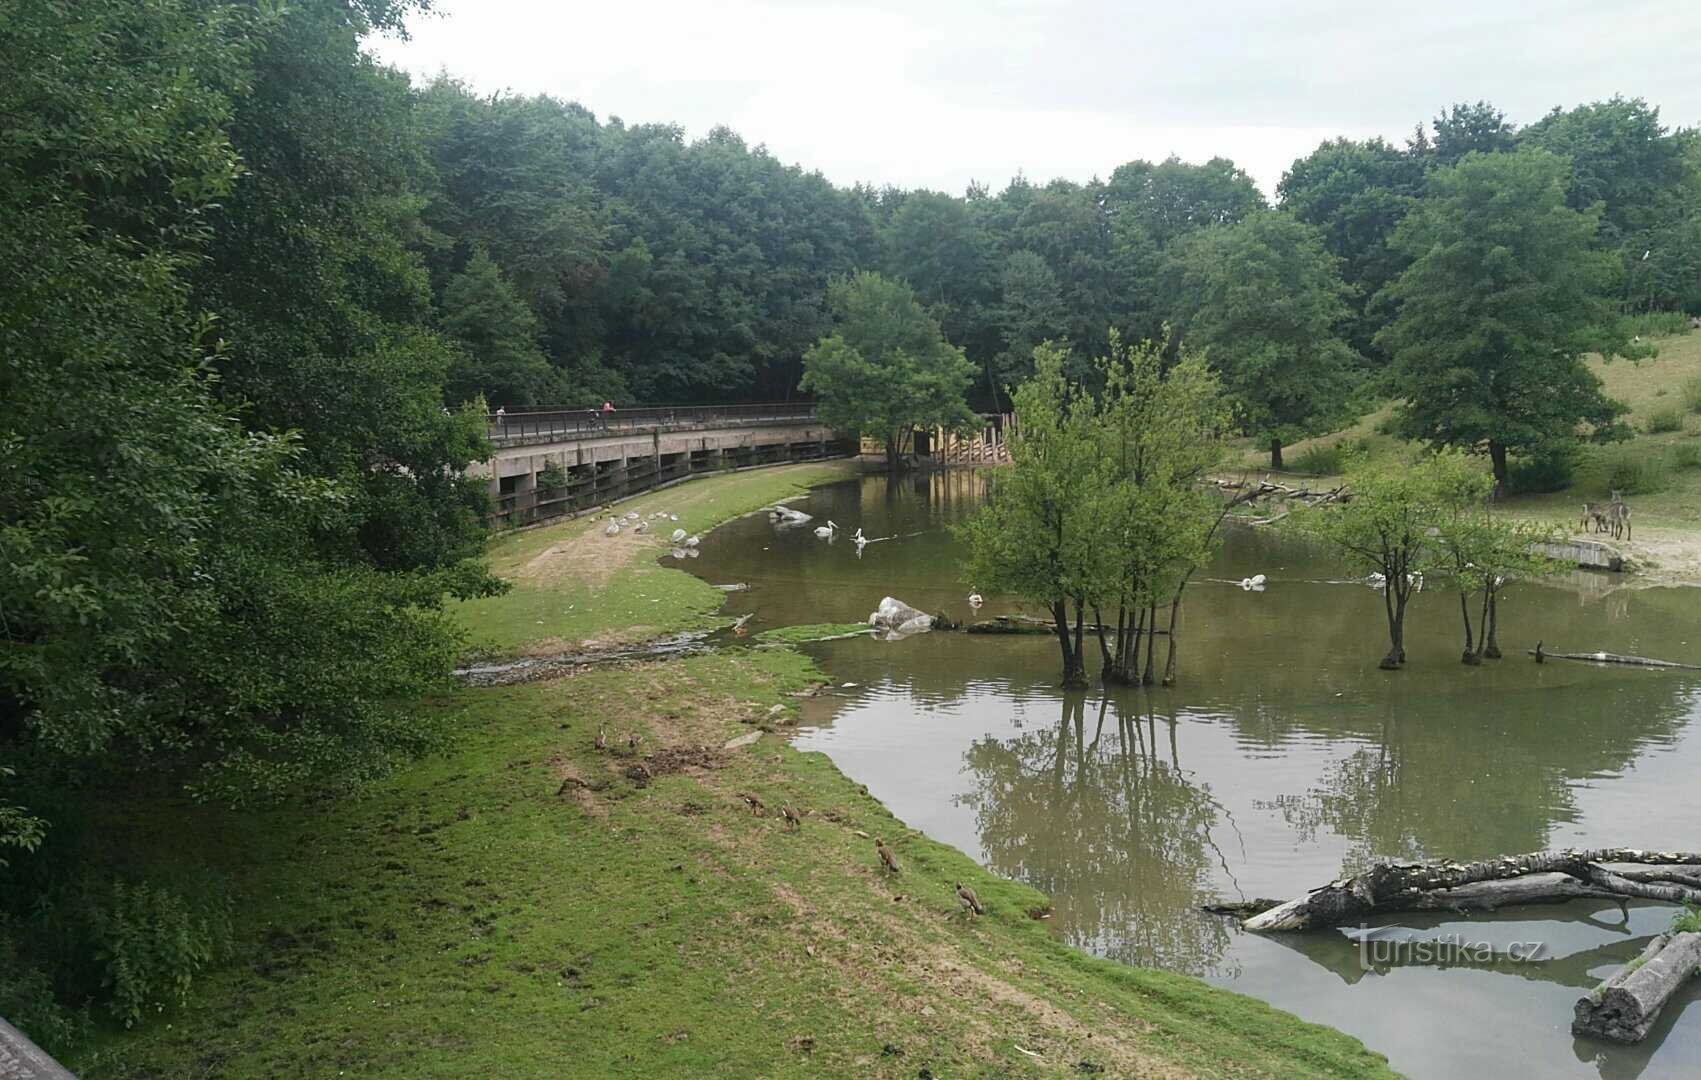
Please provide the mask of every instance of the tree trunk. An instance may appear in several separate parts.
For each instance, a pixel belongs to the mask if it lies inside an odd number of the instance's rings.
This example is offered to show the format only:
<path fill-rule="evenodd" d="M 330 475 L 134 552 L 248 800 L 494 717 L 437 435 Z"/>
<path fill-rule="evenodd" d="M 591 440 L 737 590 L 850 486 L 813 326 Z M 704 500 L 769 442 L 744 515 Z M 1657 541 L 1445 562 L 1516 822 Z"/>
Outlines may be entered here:
<path fill-rule="evenodd" d="M 1508 470 L 1507 461 L 1507 450 L 1505 446 L 1497 442 L 1491 440 L 1488 445 L 1495 482 L 1493 497 L 1497 500 L 1503 498 L 1507 493 Z"/>
<path fill-rule="evenodd" d="M 1657 936 L 1638 958 L 1625 966 L 1576 1003 L 1572 1028 L 1574 1035 L 1599 1037 L 1626 1043 L 1638 1042 L 1645 1038 L 1668 1000 L 1701 965 L 1701 933 L 1688 932 Z"/>
<path fill-rule="evenodd" d="M 1101 679 L 1108 679 L 1111 671 L 1114 666 L 1114 658 L 1107 642 L 1104 620 L 1097 606 L 1095 604 L 1095 613 L 1096 633 L 1101 653 Z"/>
<path fill-rule="evenodd" d="M 886 451 L 888 470 L 889 474 L 896 475 L 900 470 L 899 456 L 900 436 L 895 432 L 890 432 L 886 437 Z"/>
<path fill-rule="evenodd" d="M 1395 604 L 1395 575 L 1389 572 L 1385 579 L 1383 591 L 1385 609 L 1390 639 L 1390 649 L 1378 666 L 1383 670 L 1397 670 L 1402 660 L 1403 650 L 1401 639 L 1401 621 L 1396 617 Z M 1387 564 L 1385 570 L 1394 570 L 1394 565 Z"/>
<path fill-rule="evenodd" d="M 1484 644 L 1481 650 L 1482 656 L 1489 659 L 1501 659 L 1502 654 L 1497 642 L 1497 599 L 1498 589 L 1490 582 L 1488 598 L 1486 627 L 1483 631 Z"/>
<path fill-rule="evenodd" d="M 1176 639 L 1178 618 L 1181 603 L 1180 590 L 1172 600 L 1168 628 L 1168 640 L 1165 671 L 1161 683 L 1164 687 L 1172 686 L 1176 683 L 1177 651 Z"/>
<path fill-rule="evenodd" d="M 1051 604 L 1055 632 L 1059 642 L 1063 669 L 1063 678 L 1062 685 L 1067 688 L 1084 687 L 1086 683 L 1084 677 L 1079 674 L 1081 665 L 1078 657 L 1074 655 L 1068 621 L 1067 601 L 1060 599 Z"/>
<path fill-rule="evenodd" d="M 1077 597 L 1074 630 L 1074 646 L 1075 680 L 1071 685 L 1085 688 L 1088 684 L 1084 659 L 1083 644 L 1084 600 Z"/>
<path fill-rule="evenodd" d="M 1282 444 L 1280 438 L 1272 438 L 1270 446 L 1271 466 L 1272 470 L 1279 470 L 1283 469 L 1283 465 Z"/>
<path fill-rule="evenodd" d="M 1638 882 L 1602 868 L 1602 862 L 1691 867 L 1701 865 L 1701 853 L 1659 852 L 1636 849 L 1594 849 L 1542 852 L 1485 860 L 1474 863 L 1378 864 L 1363 873 L 1313 891 L 1304 898 L 1287 902 L 1245 921 L 1245 930 L 1263 932 L 1326 928 L 1356 921 L 1375 913 L 1421 909 L 1427 893 L 1540 874 L 1560 873 L 1620 897 L 1651 899 L 1677 903 L 1701 901 L 1701 891 L 1680 882 Z"/>
<path fill-rule="evenodd" d="M 1156 608 L 1155 601 L 1149 601 L 1147 611 L 1147 620 L 1146 653 L 1144 671 L 1141 681 L 1143 685 L 1152 685 L 1155 681 L 1155 665 L 1154 661 Z"/>
<path fill-rule="evenodd" d="M 1461 659 L 1464 664 L 1473 665 L 1480 662 L 1474 648 L 1472 623 L 1470 618 L 1467 594 L 1462 588 L 1459 592 L 1460 606 L 1464 630 L 1464 649 Z"/>

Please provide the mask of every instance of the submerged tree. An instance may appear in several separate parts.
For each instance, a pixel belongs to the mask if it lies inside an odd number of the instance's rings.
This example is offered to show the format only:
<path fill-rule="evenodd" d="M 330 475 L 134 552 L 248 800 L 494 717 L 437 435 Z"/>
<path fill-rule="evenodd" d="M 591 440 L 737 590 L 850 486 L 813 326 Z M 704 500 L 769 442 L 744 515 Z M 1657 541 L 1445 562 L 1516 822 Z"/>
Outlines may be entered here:
<path fill-rule="evenodd" d="M 1404 619 L 1412 596 L 1421 588 L 1424 572 L 1435 570 L 1436 542 L 1430 529 L 1456 497 L 1453 464 L 1446 455 L 1436 455 L 1415 466 L 1387 466 L 1358 462 L 1347 469 L 1346 486 L 1350 498 L 1289 517 L 1295 528 L 1335 546 L 1353 566 L 1368 573 L 1383 593 L 1390 646 L 1379 667 L 1392 671 L 1405 664 Z"/>
<path fill-rule="evenodd" d="M 1161 346 L 1150 341 L 1127 347 L 1113 331 L 1109 356 L 1101 361 L 1105 390 L 1100 429 L 1103 449 L 1101 471 L 1109 571 L 1099 590 L 1106 606 L 1115 604 L 1115 628 L 1097 617 L 1106 680 L 1151 685 L 1156 679 L 1154 656 L 1160 605 L 1168 605 L 1168 647 L 1163 682 L 1174 682 L 1178 623 L 1183 591 L 1193 572 L 1209 559 L 1223 514 L 1198 484 L 1205 473 L 1221 459 L 1222 435 L 1229 425 L 1230 411 L 1219 381 L 1200 352 L 1188 350 L 1166 370 Z"/>
<path fill-rule="evenodd" d="M 1459 597 L 1464 639 L 1461 661 L 1470 666 L 1501 657 L 1497 639 L 1498 597 L 1509 581 L 1548 573 L 1559 565 L 1541 554 L 1537 546 L 1552 530 L 1530 523 L 1518 522 L 1493 514 L 1488 501 L 1493 489 L 1493 478 L 1474 467 L 1461 453 L 1439 454 L 1433 467 L 1443 496 L 1434 530 L 1439 565 L 1451 576 Z M 1473 625 L 1472 606 L 1479 608 Z"/>
<path fill-rule="evenodd" d="M 828 292 L 837 324 L 834 333 L 819 340 L 805 355 L 802 389 L 818 395 L 821 418 L 840 431 L 872 434 L 884 440 L 889 468 L 895 471 L 910 434 L 918 428 L 963 429 L 975 422 L 965 397 L 975 372 L 960 350 L 945 340 L 936 321 L 922 308 L 909 286 L 868 271 L 833 283 Z"/>
<path fill-rule="evenodd" d="M 970 577 L 979 585 L 1046 605 L 1060 646 L 1064 687 L 1086 687 L 1087 679 L 1083 648 L 1084 615 L 1103 580 L 1106 562 L 1101 514 L 1102 492 L 1098 476 L 1097 407 L 1091 398 L 1070 385 L 1063 372 L 1069 356 L 1063 347 L 1047 342 L 1034 350 L 1035 375 L 1013 392 L 1018 431 L 1010 440 L 1012 467 L 993 477 L 987 502 L 960 530 L 968 545 Z"/>

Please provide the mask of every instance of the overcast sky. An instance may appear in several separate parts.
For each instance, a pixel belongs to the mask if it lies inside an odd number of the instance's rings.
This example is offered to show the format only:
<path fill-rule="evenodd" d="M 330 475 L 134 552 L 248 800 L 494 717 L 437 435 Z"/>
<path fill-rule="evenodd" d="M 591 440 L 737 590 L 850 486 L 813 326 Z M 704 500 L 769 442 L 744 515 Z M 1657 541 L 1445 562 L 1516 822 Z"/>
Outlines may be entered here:
<path fill-rule="evenodd" d="M 681 124 L 693 138 L 722 123 L 781 158 L 848 185 L 857 181 L 960 192 L 973 180 L 1000 189 L 1010 177 L 1090 179 L 1134 158 L 1231 156 L 1270 192 L 1290 162 L 1326 137 L 1383 135 L 1397 141 L 1450 102 L 1487 98 L 1523 124 L 1551 109 L 1621 93 L 1656 103 L 1668 125 L 1694 125 L 1701 116 L 1701 5 L 1688 0 L 1525 0 L 1428 0 L 1389 10 L 1375 0 L 1174 0 L 1161 4 L 1107 0 L 902 0 L 677 0 L 574 3 L 555 0 L 437 0 L 438 14 L 414 18 L 411 42 L 375 41 L 379 57 L 424 77 L 445 69 L 483 91 L 541 92 L 580 102 L 603 118 Z"/>

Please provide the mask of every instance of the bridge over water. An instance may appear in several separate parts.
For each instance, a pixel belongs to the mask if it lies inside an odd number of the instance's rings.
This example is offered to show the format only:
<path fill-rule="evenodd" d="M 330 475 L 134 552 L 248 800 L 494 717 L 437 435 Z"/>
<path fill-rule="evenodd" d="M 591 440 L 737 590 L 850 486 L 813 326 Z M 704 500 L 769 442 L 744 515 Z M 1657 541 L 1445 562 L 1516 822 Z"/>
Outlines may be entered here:
<path fill-rule="evenodd" d="M 468 472 L 489 478 L 495 524 L 509 527 L 585 510 L 655 487 L 705 473 L 856 453 L 856 440 L 842 440 L 817 417 L 814 404 L 790 402 L 710 406 L 669 406 L 615 410 L 607 413 L 589 409 L 517 410 L 489 417 L 489 437 L 496 451 L 491 461 L 476 465 Z"/>

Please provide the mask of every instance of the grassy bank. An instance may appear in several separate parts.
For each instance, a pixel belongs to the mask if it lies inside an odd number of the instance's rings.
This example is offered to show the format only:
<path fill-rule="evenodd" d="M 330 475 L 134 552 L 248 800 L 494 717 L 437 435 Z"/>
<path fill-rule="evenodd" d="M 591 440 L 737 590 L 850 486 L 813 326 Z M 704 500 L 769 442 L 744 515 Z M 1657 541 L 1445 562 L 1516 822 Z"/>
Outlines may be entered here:
<path fill-rule="evenodd" d="M 197 814 L 158 820 L 138 843 L 166 858 L 193 827 L 196 857 L 214 860 L 244 895 L 240 958 L 197 981 L 189 1005 L 130 1034 L 112 1034 L 68 1062 L 89 1080 L 120 1076 L 979 1077 L 1387 1075 L 1385 1062 L 1345 1036 L 1192 979 L 1092 959 L 1057 942 L 1047 930 L 1045 896 L 987 874 L 961 853 L 908 830 L 820 755 L 799 753 L 771 732 L 749 745 L 725 748 L 732 738 L 787 721 L 817 674 L 802 654 L 770 647 L 590 670 L 544 683 L 460 692 L 417 708 L 456 717 L 461 734 L 451 753 L 411 766 L 362 799 L 255 815 Z M 573 623 L 571 633 L 605 634 L 624 625 L 615 614 L 654 598 L 652 625 L 673 628 L 704 618 L 708 608 L 684 588 L 637 560 L 585 595 L 598 616 Z M 755 473 L 713 482 L 721 514 L 772 500 L 778 475 Z M 499 607 L 540 603 L 517 590 L 480 614 L 523 646 L 532 623 Z M 512 568 L 583 525 L 506 540 L 499 556 Z M 682 515 L 707 493 L 684 486 L 645 501 Z M 988 914 L 976 919 L 959 909 L 952 886 L 958 879 L 977 888 Z M 884 874 L 872 845 L 877 835 L 891 843 L 903 872 Z M 786 804 L 804 814 L 793 829 L 775 811 Z"/>
<path fill-rule="evenodd" d="M 624 644 L 709 626 L 725 595 L 690 574 L 679 573 L 658 563 L 673 545 L 668 539 L 676 528 L 692 535 L 825 482 L 857 475 L 853 462 L 836 461 L 785 466 L 712 476 L 630 499 L 603 513 L 502 537 L 494 543 L 490 556 L 493 569 L 514 586 L 506 595 L 457 604 L 453 612 L 466 628 L 475 651 L 488 656 L 559 651 L 582 646 Z M 609 517 L 637 511 L 650 525 L 644 534 L 625 526 L 615 538 L 603 535 Z M 648 519 L 661 510 L 679 519 Z"/>

